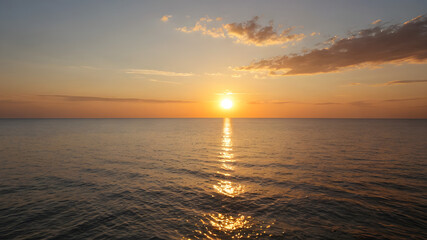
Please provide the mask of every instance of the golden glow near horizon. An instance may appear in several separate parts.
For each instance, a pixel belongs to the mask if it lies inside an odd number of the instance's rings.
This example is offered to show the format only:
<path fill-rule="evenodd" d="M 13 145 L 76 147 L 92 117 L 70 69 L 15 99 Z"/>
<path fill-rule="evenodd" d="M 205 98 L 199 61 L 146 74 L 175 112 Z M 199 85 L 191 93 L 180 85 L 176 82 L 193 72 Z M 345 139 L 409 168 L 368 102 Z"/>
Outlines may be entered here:
<path fill-rule="evenodd" d="M 427 1 L 408 0 L 399 4 L 390 4 L 385 0 L 379 0 L 364 4 L 347 1 L 338 7 L 344 9 L 375 9 L 371 11 L 347 11 L 350 21 L 340 21 L 340 15 L 318 13 L 318 7 L 335 12 L 338 6 L 334 2 L 314 1 L 299 1 L 295 8 L 286 8 L 286 1 L 275 1 L 267 5 L 260 1 L 233 1 L 224 9 L 215 1 L 194 1 L 191 8 L 182 7 L 183 2 L 136 1 L 119 7 L 111 3 L 104 4 L 101 9 L 87 8 L 85 1 L 51 1 L 48 8 L 39 8 L 37 1 L 28 1 L 27 7 L 36 11 L 23 11 L 20 1 L 2 1 L 1 10 L 6 9 L 11 14 L 0 14 L 4 26 L 0 26 L 0 46 L 9 46 L 0 50 L 0 118 L 217 118 L 226 116 L 240 118 L 427 118 L 427 97 L 427 58 L 425 54 L 425 27 L 427 16 L 420 15 L 420 9 L 426 9 Z M 78 15 L 59 14 L 55 27 L 51 27 L 51 13 L 60 13 L 65 9 L 86 9 Z M 22 37 L 35 40 L 28 45 Z M 39 32 L 53 37 L 39 38 Z M 389 6 L 391 11 L 383 11 L 384 6 Z M 299 11 L 297 15 L 305 18 L 295 17 L 295 10 Z"/>

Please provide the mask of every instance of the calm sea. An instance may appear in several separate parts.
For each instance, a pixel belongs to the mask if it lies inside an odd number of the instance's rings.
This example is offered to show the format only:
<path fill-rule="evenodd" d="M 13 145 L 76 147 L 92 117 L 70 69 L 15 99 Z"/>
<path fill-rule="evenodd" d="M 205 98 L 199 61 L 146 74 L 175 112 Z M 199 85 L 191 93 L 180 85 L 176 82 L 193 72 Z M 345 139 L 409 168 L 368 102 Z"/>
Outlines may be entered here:
<path fill-rule="evenodd" d="M 71 120 L 59 119 L 0 120 L 0 239 L 427 239 L 427 120 L 349 120 L 319 119 L 75 119 Z"/>

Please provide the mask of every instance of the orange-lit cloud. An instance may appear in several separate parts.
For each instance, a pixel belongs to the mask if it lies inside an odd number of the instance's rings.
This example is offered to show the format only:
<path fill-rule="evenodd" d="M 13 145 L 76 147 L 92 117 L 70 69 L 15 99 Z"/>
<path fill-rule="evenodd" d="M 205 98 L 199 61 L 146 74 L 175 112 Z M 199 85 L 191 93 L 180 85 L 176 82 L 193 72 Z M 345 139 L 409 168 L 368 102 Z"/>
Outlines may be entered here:
<path fill-rule="evenodd" d="M 83 96 L 58 95 L 39 95 L 39 97 L 56 98 L 67 101 L 79 101 L 100 102 L 130 102 L 151 103 L 195 103 L 195 101 L 179 100 L 167 100 L 151 99 L 129 98 L 119 98 L 105 97 Z"/>
<path fill-rule="evenodd" d="M 370 24 L 374 25 L 379 23 L 383 20 L 380 19 L 378 19 L 374 21 Z"/>
<path fill-rule="evenodd" d="M 424 15 L 400 25 L 393 25 L 386 27 L 377 26 L 359 31 L 358 33 L 342 39 L 336 40 L 330 47 L 322 49 L 316 49 L 300 55 L 286 55 L 254 62 L 247 66 L 236 68 L 236 70 L 251 71 L 267 71 L 272 75 L 290 75 L 313 74 L 335 72 L 358 66 L 372 66 L 380 64 L 405 62 L 414 63 L 421 63 L 427 61 L 427 19 Z"/>
<path fill-rule="evenodd" d="M 163 22 L 168 22 L 168 20 L 173 16 L 171 15 L 165 15 L 161 17 L 163 18 L 159 19 Z"/>
<path fill-rule="evenodd" d="M 260 17 L 256 16 L 250 20 L 240 23 L 230 23 L 215 27 L 209 27 L 208 24 L 223 20 L 219 17 L 214 20 L 208 17 L 200 18 L 193 27 L 183 27 L 177 28 L 177 30 L 185 33 L 200 32 L 205 35 L 211 36 L 215 38 L 229 38 L 234 39 L 236 43 L 259 46 L 280 45 L 290 42 L 298 41 L 304 38 L 305 34 L 289 34 L 293 29 L 293 27 L 280 31 L 274 28 L 272 20 L 269 25 L 264 27 L 257 23 Z"/>
<path fill-rule="evenodd" d="M 289 34 L 294 28 L 289 28 L 279 32 L 274 28 L 272 20 L 269 25 L 264 27 L 257 23 L 260 17 L 256 16 L 254 18 L 248 21 L 240 23 L 235 23 L 225 24 L 224 27 L 227 31 L 229 37 L 234 38 L 236 43 L 241 43 L 249 45 L 263 46 L 274 45 L 279 45 L 284 44 L 288 42 L 294 41 L 298 41 L 304 38 L 304 34 Z"/>
<path fill-rule="evenodd" d="M 195 26 L 190 28 L 184 27 L 177 28 L 177 30 L 185 33 L 200 32 L 205 35 L 208 35 L 215 38 L 225 38 L 224 28 L 220 27 L 210 27 L 210 29 L 207 25 L 208 23 L 213 21 L 215 20 L 208 17 L 202 17 L 196 22 Z M 217 21 L 221 21 L 223 19 L 218 17 L 218 18 L 214 19 Z"/>
<path fill-rule="evenodd" d="M 130 69 L 125 72 L 128 74 L 149 75 L 170 76 L 168 77 L 185 77 L 192 76 L 195 74 L 191 73 L 185 73 L 173 72 L 156 70 L 144 69 Z"/>

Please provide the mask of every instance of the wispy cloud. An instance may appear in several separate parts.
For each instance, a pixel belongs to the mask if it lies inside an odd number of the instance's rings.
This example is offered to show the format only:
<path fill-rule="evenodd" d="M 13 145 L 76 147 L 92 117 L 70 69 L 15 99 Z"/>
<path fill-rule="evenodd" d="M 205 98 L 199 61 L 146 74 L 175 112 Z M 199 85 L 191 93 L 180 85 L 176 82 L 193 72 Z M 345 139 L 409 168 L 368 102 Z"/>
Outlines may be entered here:
<path fill-rule="evenodd" d="M 119 98 L 105 97 L 83 96 L 61 95 L 39 95 L 39 97 L 52 98 L 57 98 L 66 101 L 80 101 L 85 102 L 83 101 L 90 102 L 129 102 L 148 103 L 195 103 L 195 101 L 179 100 L 169 100 L 151 99 L 129 98 Z"/>
<path fill-rule="evenodd" d="M 224 28 L 220 27 L 208 27 L 207 24 L 214 21 L 222 21 L 222 18 L 218 18 L 214 19 L 207 17 L 203 17 L 198 20 L 194 26 L 189 28 L 185 27 L 176 28 L 176 30 L 180 31 L 185 33 L 200 32 L 204 35 L 208 35 L 215 38 L 225 38 Z"/>
<path fill-rule="evenodd" d="M 13 99 L 0 99 L 0 104 L 21 104 L 30 103 L 30 101 L 17 100 Z"/>
<path fill-rule="evenodd" d="M 210 76 L 221 76 L 224 74 L 217 72 L 215 73 L 205 73 L 205 75 Z"/>
<path fill-rule="evenodd" d="M 168 76 L 173 77 L 185 77 L 192 76 L 195 74 L 191 73 L 185 73 L 173 72 L 156 70 L 142 69 L 130 69 L 125 71 L 127 72 L 125 73 L 129 74 L 148 75 Z"/>
<path fill-rule="evenodd" d="M 378 19 L 374 21 L 370 24 L 374 25 L 379 23 L 383 20 L 380 19 Z"/>
<path fill-rule="evenodd" d="M 239 23 L 234 22 L 234 23 L 223 24 L 216 27 L 209 27 L 208 24 L 212 24 L 216 22 L 222 21 L 222 18 L 210 19 L 212 18 L 206 17 L 200 18 L 193 27 L 183 27 L 177 28 L 177 30 L 185 33 L 200 32 L 205 35 L 211 36 L 215 38 L 229 38 L 234 39 L 236 43 L 259 46 L 280 45 L 290 42 L 295 42 L 304 38 L 305 34 L 291 34 L 291 31 L 295 28 L 291 27 L 283 30 L 276 29 L 271 20 L 268 26 L 262 26 L 258 23 L 259 17 L 255 15 L 255 17 L 247 21 Z M 317 35 L 314 32 L 312 36 Z"/>
<path fill-rule="evenodd" d="M 286 55 L 264 60 L 256 61 L 247 66 L 235 68 L 235 70 L 250 71 L 268 71 L 270 75 L 290 75 L 313 74 L 325 73 L 341 71 L 351 67 L 362 66 L 370 66 L 387 63 L 409 62 L 410 63 L 421 63 L 427 61 L 427 17 L 421 16 L 399 25 L 392 25 L 387 27 L 375 26 L 362 30 L 357 33 L 342 39 L 334 41 L 330 47 L 322 49 L 316 49 L 300 55 Z"/>
<path fill-rule="evenodd" d="M 333 102 L 320 102 L 318 103 L 311 103 L 314 105 L 334 105 L 341 104 L 343 103 Z"/>
<path fill-rule="evenodd" d="M 363 100 L 347 102 L 301 102 L 295 101 L 281 100 L 277 100 L 255 101 L 251 101 L 247 103 L 250 104 L 296 104 L 317 105 L 321 106 L 324 105 L 351 105 L 361 107 L 367 107 L 380 103 L 394 103 L 399 102 L 416 101 L 423 100 L 427 99 L 427 98 L 423 97 L 417 97 L 413 98 L 402 98 L 379 100 Z"/>
<path fill-rule="evenodd" d="M 73 69 L 77 69 L 82 70 L 80 69 L 89 70 L 99 70 L 101 69 L 96 67 L 90 66 L 83 65 L 79 66 L 66 66 L 69 68 Z"/>
<path fill-rule="evenodd" d="M 154 79 L 148 79 L 149 81 L 158 83 L 173 84 L 181 84 L 180 82 L 166 81 Z"/>
<path fill-rule="evenodd" d="M 159 19 L 163 22 L 168 22 L 171 17 L 172 19 L 172 15 L 165 15 L 161 17 L 163 18 Z"/>
<path fill-rule="evenodd" d="M 250 104 L 288 104 L 297 103 L 299 102 L 287 101 L 273 100 L 269 100 L 267 101 L 251 101 L 247 103 Z"/>
<path fill-rule="evenodd" d="M 427 98 L 404 98 L 402 99 L 388 99 L 383 101 L 386 102 L 400 102 L 413 101 L 422 100 Z"/>
<path fill-rule="evenodd" d="M 382 85 L 390 86 L 391 85 L 411 84 L 418 83 L 427 83 L 427 80 L 399 80 L 395 81 L 390 81 Z"/>

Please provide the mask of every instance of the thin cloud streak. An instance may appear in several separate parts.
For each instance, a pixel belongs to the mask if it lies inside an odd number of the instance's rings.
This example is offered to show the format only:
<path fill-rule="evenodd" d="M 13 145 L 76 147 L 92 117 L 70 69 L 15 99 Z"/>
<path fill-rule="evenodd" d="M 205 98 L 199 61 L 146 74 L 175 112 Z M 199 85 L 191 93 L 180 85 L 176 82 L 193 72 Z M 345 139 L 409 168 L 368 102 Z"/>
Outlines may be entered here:
<path fill-rule="evenodd" d="M 427 99 L 422 97 L 418 97 L 416 98 L 406 98 L 396 99 L 376 100 L 378 101 L 370 100 L 372 101 L 367 100 L 363 100 L 348 102 L 309 102 L 287 101 L 274 100 L 266 101 L 254 101 L 246 102 L 249 104 L 296 104 L 317 105 L 321 106 L 330 105 L 341 105 L 345 104 L 350 105 L 363 107 L 364 106 L 370 106 L 377 103 L 387 103 L 400 102 L 415 101 Z"/>
<path fill-rule="evenodd" d="M 149 79 L 150 82 L 162 83 L 169 84 L 182 84 L 179 82 L 165 81 L 161 80 L 153 79 Z"/>
<path fill-rule="evenodd" d="M 286 55 L 254 62 L 249 65 L 236 68 L 234 70 L 247 71 L 268 71 L 270 75 L 304 75 L 337 72 L 353 67 L 368 66 L 373 66 L 386 63 L 399 63 L 403 62 L 414 63 L 424 63 L 427 59 L 427 17 L 423 16 L 419 16 L 403 24 L 385 27 L 377 26 L 362 30 L 346 38 L 334 40 L 330 47 L 322 49 L 316 49 L 300 55 Z"/>
<path fill-rule="evenodd" d="M 427 80 L 399 80 L 395 81 L 390 81 L 384 84 L 384 85 L 388 86 L 393 85 L 408 84 L 421 83 L 427 83 Z"/>
<path fill-rule="evenodd" d="M 0 99 L 0 104 L 21 104 L 32 103 L 29 101 L 15 100 L 9 99 Z"/>
<path fill-rule="evenodd" d="M 413 101 L 422 100 L 426 98 L 405 98 L 403 99 L 388 99 L 383 101 L 386 102 L 400 102 Z"/>
<path fill-rule="evenodd" d="M 147 75 L 170 76 L 168 77 L 187 77 L 195 75 L 192 73 L 185 73 L 173 72 L 156 70 L 144 69 L 130 69 L 125 72 L 128 74 Z"/>
<path fill-rule="evenodd" d="M 128 98 L 119 98 L 103 97 L 83 96 L 61 95 L 38 95 L 39 97 L 52 98 L 58 98 L 67 101 L 76 101 L 97 102 L 127 102 L 148 103 L 195 103 L 195 101 L 179 100 L 168 100 L 150 99 Z"/>

